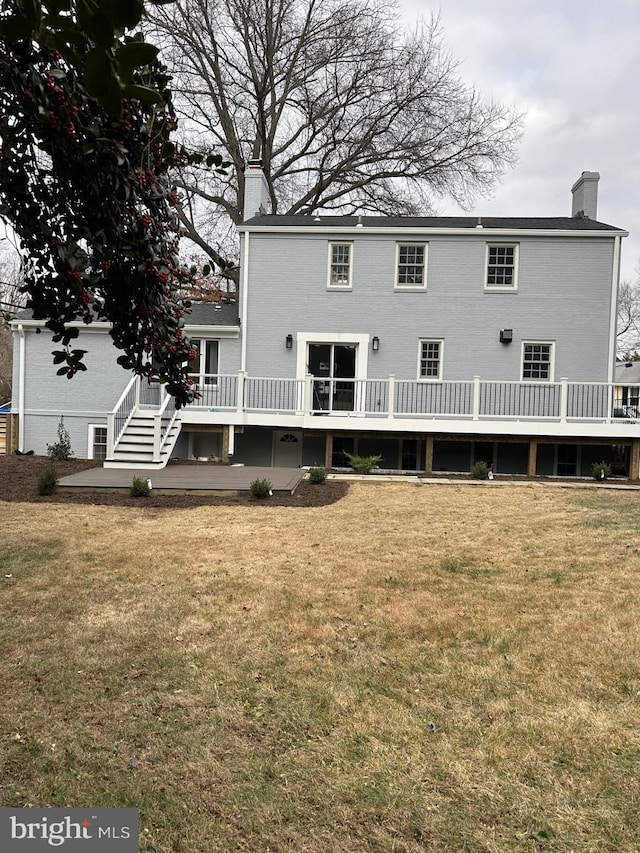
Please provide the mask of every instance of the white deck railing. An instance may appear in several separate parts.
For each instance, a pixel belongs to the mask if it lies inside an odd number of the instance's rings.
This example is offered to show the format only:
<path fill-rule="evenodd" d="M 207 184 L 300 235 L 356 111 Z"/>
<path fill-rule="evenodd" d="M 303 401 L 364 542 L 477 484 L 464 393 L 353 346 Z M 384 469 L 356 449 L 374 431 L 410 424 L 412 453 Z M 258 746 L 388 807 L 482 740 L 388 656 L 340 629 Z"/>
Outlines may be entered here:
<path fill-rule="evenodd" d="M 569 382 L 566 378 L 556 382 L 493 382 L 476 377 L 467 381 L 430 381 L 400 380 L 391 375 L 388 379 L 334 379 L 309 376 L 302 380 L 265 377 L 251 377 L 241 373 L 200 377 L 198 388 L 200 398 L 188 408 L 240 412 L 373 417 L 392 419 L 538 420 L 607 422 L 619 418 L 636 419 L 638 406 L 623 405 L 623 389 L 636 387 L 604 383 Z"/>

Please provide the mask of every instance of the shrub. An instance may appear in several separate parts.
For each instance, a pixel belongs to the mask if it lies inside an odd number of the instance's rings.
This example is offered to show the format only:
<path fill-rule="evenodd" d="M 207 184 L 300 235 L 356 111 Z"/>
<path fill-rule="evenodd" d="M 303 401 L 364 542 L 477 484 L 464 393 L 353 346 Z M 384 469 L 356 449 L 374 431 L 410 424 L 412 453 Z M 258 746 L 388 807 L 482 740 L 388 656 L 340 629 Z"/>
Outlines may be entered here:
<path fill-rule="evenodd" d="M 604 461 L 600 461 L 602 462 L 592 464 L 591 469 L 594 479 L 600 480 L 607 479 L 611 474 L 611 466 Z"/>
<path fill-rule="evenodd" d="M 376 467 L 381 459 L 381 455 L 369 456 L 365 457 L 351 454 L 344 452 L 349 461 L 349 463 L 355 473 L 366 475 L 370 474 L 372 470 Z"/>
<path fill-rule="evenodd" d="M 42 496 L 48 496 L 56 493 L 58 486 L 56 468 L 51 464 L 49 464 L 40 476 L 38 480 L 38 494 Z"/>
<path fill-rule="evenodd" d="M 58 441 L 53 444 L 47 446 L 49 458 L 55 461 L 64 461 L 70 459 L 73 455 L 71 448 L 70 436 L 64 425 L 63 416 L 61 416 L 57 431 L 58 435 Z"/>
<path fill-rule="evenodd" d="M 326 468 L 321 466 L 315 466 L 309 469 L 309 479 L 310 483 L 315 485 L 324 483 L 327 479 L 328 473 Z"/>
<path fill-rule="evenodd" d="M 250 487 L 251 494 L 256 498 L 264 499 L 272 495 L 272 485 L 271 481 L 265 478 L 259 478 L 251 482 Z"/>
<path fill-rule="evenodd" d="M 151 490 L 150 481 L 145 478 L 134 476 L 132 483 L 129 490 L 129 495 L 132 497 L 149 497 Z"/>
<path fill-rule="evenodd" d="M 477 461 L 473 466 L 472 473 L 474 478 L 479 479 L 489 479 L 489 467 L 486 462 L 481 461 Z"/>

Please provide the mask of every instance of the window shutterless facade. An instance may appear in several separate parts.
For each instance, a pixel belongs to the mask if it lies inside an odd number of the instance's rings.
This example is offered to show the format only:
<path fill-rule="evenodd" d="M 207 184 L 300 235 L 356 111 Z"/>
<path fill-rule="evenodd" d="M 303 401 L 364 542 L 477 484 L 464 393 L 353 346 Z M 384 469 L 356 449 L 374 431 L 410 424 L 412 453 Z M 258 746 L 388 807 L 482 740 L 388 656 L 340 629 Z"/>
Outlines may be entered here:
<path fill-rule="evenodd" d="M 485 290 L 514 291 L 518 288 L 518 264 L 519 248 L 517 244 L 487 244 Z"/>
<path fill-rule="evenodd" d="M 430 340 L 424 339 L 419 341 L 419 356 L 418 379 L 438 380 L 441 378 L 443 341 L 439 340 Z"/>
<path fill-rule="evenodd" d="M 89 450 L 88 458 L 101 461 L 106 459 L 107 453 L 107 426 L 89 424 L 89 429 L 88 452 Z"/>
<path fill-rule="evenodd" d="M 402 243 L 397 245 L 396 279 L 395 284 L 396 289 L 425 289 L 427 281 L 426 271 L 427 245 L 414 243 L 409 244 Z"/>
<path fill-rule="evenodd" d="M 553 363 L 554 347 L 552 343 L 544 342 L 524 342 L 522 353 L 522 381 L 538 381 L 549 382 L 553 381 Z"/>
<path fill-rule="evenodd" d="M 353 245 L 350 243 L 329 243 L 329 258 L 328 287 L 333 288 L 351 288 L 352 284 L 352 265 Z"/>

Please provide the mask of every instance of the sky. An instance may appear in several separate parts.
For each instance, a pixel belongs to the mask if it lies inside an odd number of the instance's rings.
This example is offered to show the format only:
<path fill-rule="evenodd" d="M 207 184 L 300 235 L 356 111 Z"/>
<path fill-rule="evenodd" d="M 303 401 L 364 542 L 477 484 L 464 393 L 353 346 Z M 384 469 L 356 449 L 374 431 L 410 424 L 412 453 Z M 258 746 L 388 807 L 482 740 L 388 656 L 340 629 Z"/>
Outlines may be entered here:
<path fill-rule="evenodd" d="M 571 188 L 583 171 L 599 172 L 598 220 L 628 230 L 631 235 L 623 240 L 621 280 L 635 280 L 640 277 L 640 100 L 637 89 L 640 78 L 640 0 L 484 0 L 440 0 L 440 5 L 423 0 L 398 0 L 404 21 L 413 24 L 418 16 L 439 12 L 446 46 L 460 62 L 460 74 L 465 83 L 476 86 L 485 97 L 515 105 L 526 116 L 517 166 L 507 171 L 492 197 L 479 199 L 469 214 L 499 216 L 571 216 Z M 454 203 L 439 203 L 437 212 L 444 216 L 463 212 Z"/>

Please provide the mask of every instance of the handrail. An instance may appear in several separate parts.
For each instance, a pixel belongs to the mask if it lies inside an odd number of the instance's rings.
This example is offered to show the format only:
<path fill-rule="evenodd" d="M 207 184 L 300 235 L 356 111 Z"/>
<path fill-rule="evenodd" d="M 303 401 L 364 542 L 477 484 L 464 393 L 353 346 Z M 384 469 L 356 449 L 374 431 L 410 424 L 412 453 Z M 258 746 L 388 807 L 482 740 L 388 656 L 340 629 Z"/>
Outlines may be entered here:
<path fill-rule="evenodd" d="M 178 411 L 175 406 L 175 398 L 167 393 L 164 385 L 162 385 L 160 390 L 162 401 L 159 410 L 154 413 L 154 442 L 153 459 L 155 463 L 161 461 L 161 455 L 170 430 L 174 423 L 178 414 Z"/>
<path fill-rule="evenodd" d="M 124 431 L 134 411 L 139 395 L 139 376 L 133 375 L 129 381 L 113 409 L 107 415 L 107 436 L 106 459 L 112 458 L 117 443 Z"/>

